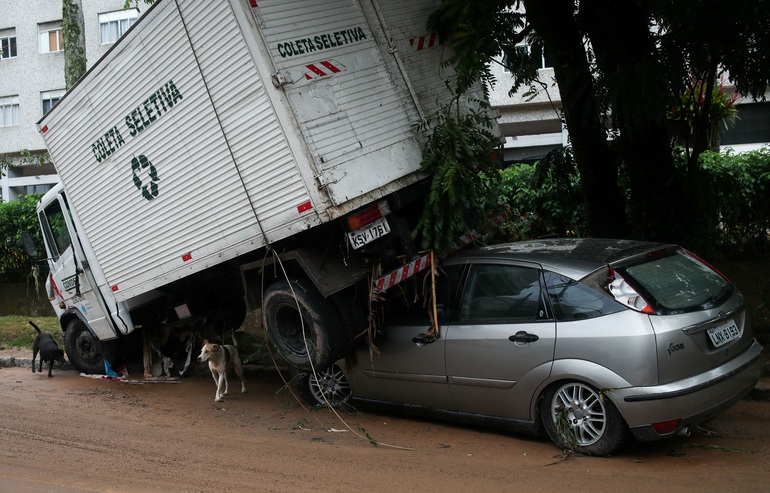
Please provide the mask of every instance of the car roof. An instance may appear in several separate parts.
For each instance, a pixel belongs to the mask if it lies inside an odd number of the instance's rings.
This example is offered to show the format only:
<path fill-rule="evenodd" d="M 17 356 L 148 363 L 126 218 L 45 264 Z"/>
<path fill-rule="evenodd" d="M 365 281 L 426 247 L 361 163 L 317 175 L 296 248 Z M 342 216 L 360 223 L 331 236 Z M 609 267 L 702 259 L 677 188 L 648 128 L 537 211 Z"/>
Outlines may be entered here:
<path fill-rule="evenodd" d="M 601 267 L 637 257 L 653 251 L 675 248 L 676 245 L 629 240 L 596 238 L 552 238 L 491 245 L 459 252 L 446 259 L 446 263 L 462 263 L 473 260 L 516 260 L 536 263 L 549 270 L 566 275 L 574 279 L 579 279 Z"/>

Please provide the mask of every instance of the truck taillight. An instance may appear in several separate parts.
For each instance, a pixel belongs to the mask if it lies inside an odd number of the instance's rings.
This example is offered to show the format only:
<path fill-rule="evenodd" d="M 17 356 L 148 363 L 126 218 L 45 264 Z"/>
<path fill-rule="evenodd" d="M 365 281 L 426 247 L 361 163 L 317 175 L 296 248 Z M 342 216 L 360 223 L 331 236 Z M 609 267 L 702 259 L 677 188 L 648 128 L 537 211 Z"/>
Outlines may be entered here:
<path fill-rule="evenodd" d="M 347 217 L 347 224 L 350 231 L 355 231 L 364 226 L 376 220 L 389 214 L 390 210 L 387 201 L 383 200 L 368 208 Z"/>

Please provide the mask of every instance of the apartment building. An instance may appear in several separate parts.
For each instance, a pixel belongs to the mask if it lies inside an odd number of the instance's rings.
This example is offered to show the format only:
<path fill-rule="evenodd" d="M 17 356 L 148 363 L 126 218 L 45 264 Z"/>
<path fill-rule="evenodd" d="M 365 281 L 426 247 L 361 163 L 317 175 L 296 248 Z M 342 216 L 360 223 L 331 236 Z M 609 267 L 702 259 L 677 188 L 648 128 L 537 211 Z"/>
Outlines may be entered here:
<path fill-rule="evenodd" d="M 505 60 L 497 60 L 489 66 L 494 78 L 497 82 L 489 91 L 490 104 L 499 112 L 498 123 L 505 140 L 503 158 L 506 163 L 523 162 L 533 162 L 541 158 L 554 149 L 568 145 L 568 135 L 561 119 L 561 102 L 559 89 L 555 82 L 554 73 L 549 60 L 544 53 L 540 53 L 539 77 L 542 82 L 533 93 L 527 87 L 510 97 L 509 92 L 513 82 L 513 75 L 505 66 Z M 529 46 L 522 44 L 519 49 L 531 50 Z"/>
<path fill-rule="evenodd" d="M 0 160 L 13 164 L 8 169 L 4 169 L 0 178 L 0 197 L 4 201 L 14 200 L 20 195 L 45 192 L 59 181 L 52 164 L 31 164 L 46 155 L 44 142 L 35 124 L 65 93 L 64 66 L 64 42 L 62 34 L 62 1 L 34 0 L 27 2 L 12 0 L 0 0 Z M 124 0 L 82 0 L 87 63 L 89 68 L 105 53 L 142 13 L 135 9 L 124 9 Z"/>
<path fill-rule="evenodd" d="M 543 157 L 552 150 L 568 145 L 568 133 L 561 120 L 561 102 L 559 90 L 550 61 L 545 53 L 539 53 L 541 64 L 538 71 L 541 84 L 535 85 L 533 92 L 528 88 L 523 89 L 513 96 L 508 94 L 513 82 L 513 75 L 505 67 L 503 59 L 491 64 L 491 71 L 497 83 L 490 90 L 490 104 L 497 109 L 499 115 L 498 122 L 505 138 L 504 153 L 504 161 L 509 163 L 520 162 L 533 162 Z M 745 97 L 739 97 L 736 101 L 738 117 L 733 126 L 721 135 L 720 145 L 723 150 L 730 148 L 735 152 L 744 152 L 760 148 L 770 143 L 770 102 L 755 102 Z M 523 45 L 519 49 L 532 50 L 529 46 Z M 733 86 L 727 86 L 726 90 L 733 90 Z M 770 91 L 766 95 L 770 100 Z"/>

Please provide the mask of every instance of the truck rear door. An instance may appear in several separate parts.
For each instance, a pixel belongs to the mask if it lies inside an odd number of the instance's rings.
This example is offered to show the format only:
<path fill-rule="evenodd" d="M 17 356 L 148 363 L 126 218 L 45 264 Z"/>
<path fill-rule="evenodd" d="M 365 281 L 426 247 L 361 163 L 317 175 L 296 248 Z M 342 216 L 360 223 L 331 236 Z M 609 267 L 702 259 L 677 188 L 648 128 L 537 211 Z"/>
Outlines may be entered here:
<path fill-rule="evenodd" d="M 421 148 L 412 124 L 419 121 L 419 114 L 401 73 L 394 73 L 394 61 L 384 59 L 376 37 L 383 37 L 383 19 L 367 5 L 367 12 L 357 0 L 268 0 L 251 3 L 276 72 L 275 82 L 285 91 L 295 118 L 317 169 L 317 179 L 328 192 L 334 205 L 339 205 L 373 191 L 383 195 L 403 186 L 394 182 L 418 171 L 421 160 Z"/>

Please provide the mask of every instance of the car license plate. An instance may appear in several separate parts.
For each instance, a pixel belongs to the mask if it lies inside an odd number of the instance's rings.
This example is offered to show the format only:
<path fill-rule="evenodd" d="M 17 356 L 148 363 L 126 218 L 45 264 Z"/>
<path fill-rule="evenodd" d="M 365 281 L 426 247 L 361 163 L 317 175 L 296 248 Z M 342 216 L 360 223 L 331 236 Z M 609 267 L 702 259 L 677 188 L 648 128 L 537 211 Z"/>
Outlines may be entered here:
<path fill-rule="evenodd" d="M 707 333 L 715 347 L 719 347 L 739 337 L 740 335 L 740 330 L 732 319 L 725 323 L 708 329 Z"/>
<path fill-rule="evenodd" d="M 354 249 L 357 249 L 389 233 L 391 231 L 387 220 L 383 217 L 358 230 L 348 233 L 349 240 Z"/>

